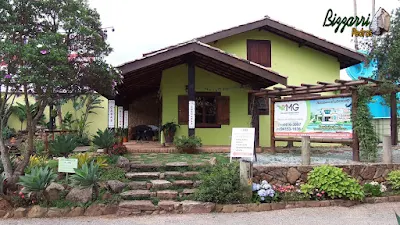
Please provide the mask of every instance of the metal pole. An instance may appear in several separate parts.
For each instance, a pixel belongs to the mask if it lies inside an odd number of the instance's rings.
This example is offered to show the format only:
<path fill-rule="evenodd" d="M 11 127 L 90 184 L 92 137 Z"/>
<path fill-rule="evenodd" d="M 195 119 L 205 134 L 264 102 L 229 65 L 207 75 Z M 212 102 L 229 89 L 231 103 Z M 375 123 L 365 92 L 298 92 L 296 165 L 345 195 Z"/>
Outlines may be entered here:
<path fill-rule="evenodd" d="M 357 15 L 357 4 L 356 0 L 353 0 L 354 12 L 354 16 L 356 19 Z M 354 37 L 355 45 L 355 50 L 358 50 L 359 49 L 358 44 L 358 40 L 357 36 Z"/>

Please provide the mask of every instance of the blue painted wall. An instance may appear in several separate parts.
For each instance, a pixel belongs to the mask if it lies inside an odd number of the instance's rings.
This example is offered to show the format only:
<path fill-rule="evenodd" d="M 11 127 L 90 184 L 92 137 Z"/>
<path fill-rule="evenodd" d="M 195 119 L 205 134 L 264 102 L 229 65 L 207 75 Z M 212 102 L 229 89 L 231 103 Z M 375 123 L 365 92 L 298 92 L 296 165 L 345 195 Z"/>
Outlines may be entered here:
<path fill-rule="evenodd" d="M 346 71 L 348 75 L 352 80 L 356 80 L 360 77 L 366 77 L 376 79 L 376 75 L 375 74 L 377 64 L 374 60 L 374 62 L 370 62 L 368 66 L 365 66 L 364 62 L 347 68 L 346 67 Z M 374 96 L 372 101 L 369 105 L 370 110 L 372 115 L 374 119 L 383 118 L 390 118 L 390 108 L 384 105 L 383 106 L 384 101 L 382 97 L 378 96 Z M 367 52 L 363 51 L 358 51 L 366 55 L 368 54 Z M 398 98 L 399 96 L 399 92 L 397 96 Z"/>

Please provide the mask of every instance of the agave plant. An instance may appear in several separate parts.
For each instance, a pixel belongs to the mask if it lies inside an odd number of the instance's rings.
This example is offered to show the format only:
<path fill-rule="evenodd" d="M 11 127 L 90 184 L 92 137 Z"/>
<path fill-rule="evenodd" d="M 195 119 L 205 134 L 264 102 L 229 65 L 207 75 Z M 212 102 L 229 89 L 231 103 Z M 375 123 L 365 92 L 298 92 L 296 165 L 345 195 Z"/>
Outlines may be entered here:
<path fill-rule="evenodd" d="M 57 178 L 57 174 L 52 171 L 48 166 L 44 167 L 35 167 L 31 169 L 31 172 L 20 177 L 19 180 L 18 184 L 23 186 L 23 192 L 28 193 L 33 193 L 37 195 L 38 197 L 42 197 L 43 196 L 43 192 L 47 187 L 52 182 Z"/>
<path fill-rule="evenodd" d="M 55 138 L 55 140 L 50 143 L 50 151 L 53 156 L 66 156 L 70 153 L 78 146 L 76 138 L 74 135 L 60 135 Z"/>
<path fill-rule="evenodd" d="M 100 175 L 99 174 L 99 166 L 92 161 L 91 162 L 88 166 L 88 163 L 83 164 L 82 168 L 74 169 L 76 173 L 71 176 L 72 185 L 75 186 L 83 188 L 93 188 L 94 193 L 95 195 L 95 199 L 97 199 L 99 190 L 99 186 L 98 184 Z"/>
<path fill-rule="evenodd" d="M 100 148 L 102 148 L 106 150 L 110 149 L 114 144 L 116 140 L 115 137 L 114 132 L 110 130 L 106 129 L 104 131 L 100 130 L 97 131 L 97 135 L 95 135 L 93 139 L 93 143 Z"/>

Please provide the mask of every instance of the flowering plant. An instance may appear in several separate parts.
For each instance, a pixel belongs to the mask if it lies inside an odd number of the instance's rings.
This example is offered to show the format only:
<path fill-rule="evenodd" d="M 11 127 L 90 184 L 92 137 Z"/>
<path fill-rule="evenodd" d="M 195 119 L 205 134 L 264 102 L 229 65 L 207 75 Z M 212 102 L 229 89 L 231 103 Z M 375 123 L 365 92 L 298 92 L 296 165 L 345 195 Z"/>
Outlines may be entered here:
<path fill-rule="evenodd" d="M 291 185 L 274 185 L 273 188 L 279 196 L 280 199 L 284 201 L 296 201 L 303 200 L 305 196 L 304 195 L 298 187 L 298 184 L 295 185 L 297 186 Z"/>
<path fill-rule="evenodd" d="M 126 146 L 122 144 L 118 143 L 119 144 L 114 144 L 114 146 L 110 149 L 108 153 L 111 155 L 123 155 L 127 153 L 128 152 Z"/>
<path fill-rule="evenodd" d="M 252 188 L 253 194 L 253 198 L 258 202 L 271 202 L 275 200 L 276 200 L 277 196 L 275 191 L 271 185 L 265 180 L 263 180 L 260 184 L 256 183 L 253 183 Z"/>
<path fill-rule="evenodd" d="M 373 182 L 367 183 L 363 186 L 364 191 L 366 196 L 375 196 L 373 197 L 381 196 L 383 192 L 385 192 L 387 190 L 386 186 L 375 181 L 371 181 Z"/>
<path fill-rule="evenodd" d="M 325 200 L 327 196 L 327 193 L 323 190 L 318 189 L 311 185 L 307 184 L 303 184 L 302 186 L 301 184 L 301 192 L 303 193 L 311 199 L 316 200 Z"/>

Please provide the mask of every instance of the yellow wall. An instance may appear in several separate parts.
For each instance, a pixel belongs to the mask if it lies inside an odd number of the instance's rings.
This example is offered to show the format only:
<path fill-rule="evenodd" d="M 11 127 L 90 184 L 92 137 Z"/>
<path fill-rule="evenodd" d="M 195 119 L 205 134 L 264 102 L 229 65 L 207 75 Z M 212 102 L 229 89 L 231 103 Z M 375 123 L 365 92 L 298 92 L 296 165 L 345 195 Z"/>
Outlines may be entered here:
<path fill-rule="evenodd" d="M 231 131 L 233 127 L 250 127 L 250 117 L 248 114 L 247 102 L 248 96 L 248 90 L 239 88 L 240 84 L 207 71 L 196 67 L 195 72 L 195 80 L 196 92 L 221 92 L 221 96 L 230 96 L 230 125 L 222 125 L 221 128 L 195 128 L 195 135 L 201 138 L 204 145 L 230 145 Z M 178 95 L 187 95 L 185 88 L 188 81 L 187 70 L 187 65 L 183 64 L 163 71 L 161 84 L 162 94 L 162 123 L 164 124 L 172 121 L 178 123 Z M 188 136 L 188 126 L 186 125 L 181 126 L 176 136 Z M 230 90 L 215 90 L 219 88 L 225 88 Z"/>
<path fill-rule="evenodd" d="M 101 105 L 104 109 L 97 109 L 93 110 L 98 114 L 90 114 L 88 118 L 88 125 L 86 130 L 90 136 L 94 135 L 98 129 L 104 130 L 108 124 L 108 101 L 105 97 L 101 96 L 101 98 L 103 101 Z M 71 100 L 62 106 L 62 113 L 63 117 L 68 111 L 72 114 L 74 119 L 77 117 L 80 118 L 84 110 L 77 111 L 76 114 Z M 8 121 L 8 126 L 9 126 L 17 131 L 19 131 L 21 127 L 21 124 L 16 115 L 12 114 Z M 14 101 L 25 105 L 24 96 L 20 96 Z M 49 120 L 49 107 L 46 107 L 44 113 L 46 117 L 46 122 L 50 121 Z M 34 97 L 30 96 L 29 99 L 30 103 L 35 103 Z M 26 120 L 23 124 L 22 129 L 26 129 Z M 56 121 L 57 127 L 59 127 L 58 120 L 57 116 Z"/>

